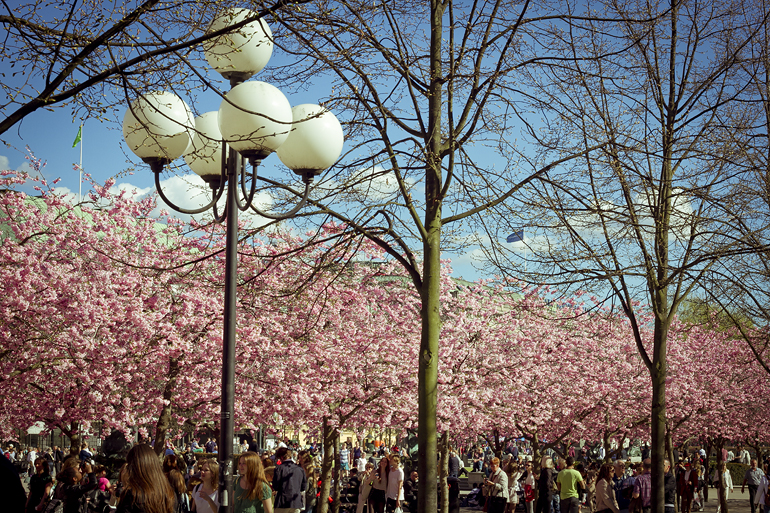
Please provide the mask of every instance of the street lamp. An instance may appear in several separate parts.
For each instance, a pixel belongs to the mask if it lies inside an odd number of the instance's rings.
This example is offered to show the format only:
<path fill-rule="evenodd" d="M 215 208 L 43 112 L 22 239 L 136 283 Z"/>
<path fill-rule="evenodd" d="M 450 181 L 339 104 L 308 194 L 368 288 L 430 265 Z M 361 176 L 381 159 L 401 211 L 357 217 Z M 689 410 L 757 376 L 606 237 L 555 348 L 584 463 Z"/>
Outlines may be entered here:
<path fill-rule="evenodd" d="M 240 26 L 209 41 L 204 48 L 207 62 L 230 82 L 231 90 L 225 95 L 218 111 L 209 112 L 195 118 L 183 100 L 170 92 L 152 92 L 134 100 L 125 115 L 123 125 L 124 139 L 131 150 L 152 168 L 157 192 L 166 204 L 180 213 L 195 214 L 212 209 L 215 221 L 226 223 L 225 298 L 224 311 L 222 393 L 219 453 L 219 488 L 222 513 L 232 512 L 233 468 L 232 463 L 236 313 L 238 211 L 250 209 L 269 220 L 290 218 L 305 205 L 314 178 L 338 160 L 343 144 L 343 134 L 339 122 L 331 112 L 317 105 L 304 104 L 291 108 L 289 102 L 278 89 L 267 83 L 247 80 L 266 65 L 272 53 L 272 35 L 267 24 L 262 19 L 244 24 L 245 20 L 256 18 L 256 13 L 245 9 L 229 9 L 211 24 L 209 32 L 222 30 L 235 25 Z M 278 214 L 260 210 L 253 203 L 256 187 L 258 165 L 273 152 L 277 152 L 280 160 L 302 178 L 305 188 L 301 200 L 289 212 Z M 166 197 L 160 183 L 160 174 L 165 166 L 183 155 L 190 168 L 208 184 L 212 192 L 212 200 L 204 207 L 188 209 L 177 206 Z M 216 204 L 227 190 L 225 211 L 220 214 Z M 246 173 L 245 160 L 249 161 L 253 172 Z M 250 174 L 251 184 L 247 186 L 246 174 Z"/>

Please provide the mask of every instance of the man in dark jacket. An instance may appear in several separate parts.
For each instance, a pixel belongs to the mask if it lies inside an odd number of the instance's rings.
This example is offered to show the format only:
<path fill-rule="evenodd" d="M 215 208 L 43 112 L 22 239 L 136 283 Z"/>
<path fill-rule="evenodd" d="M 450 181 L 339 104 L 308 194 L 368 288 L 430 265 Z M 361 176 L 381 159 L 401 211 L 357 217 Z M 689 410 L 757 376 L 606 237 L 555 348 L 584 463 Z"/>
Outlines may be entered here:
<path fill-rule="evenodd" d="M 404 483 L 404 498 L 410 512 L 411 513 L 417 513 L 418 491 L 418 471 L 413 471 L 408 479 Z"/>
<path fill-rule="evenodd" d="M 275 453 L 276 459 L 281 461 L 281 464 L 275 467 L 272 485 L 275 495 L 275 504 L 274 509 L 275 513 L 298 513 L 302 507 L 302 497 L 306 489 L 307 483 L 305 473 L 291 458 L 291 453 L 287 447 L 281 447 Z"/>
<path fill-rule="evenodd" d="M 671 470 L 671 464 L 669 460 L 665 458 L 664 463 L 664 499 L 665 513 L 674 513 L 676 506 L 676 494 L 677 482 L 676 478 Z"/>
<path fill-rule="evenodd" d="M 459 477 L 460 466 L 461 462 L 454 451 L 452 451 L 448 460 L 448 475 L 451 477 Z"/>

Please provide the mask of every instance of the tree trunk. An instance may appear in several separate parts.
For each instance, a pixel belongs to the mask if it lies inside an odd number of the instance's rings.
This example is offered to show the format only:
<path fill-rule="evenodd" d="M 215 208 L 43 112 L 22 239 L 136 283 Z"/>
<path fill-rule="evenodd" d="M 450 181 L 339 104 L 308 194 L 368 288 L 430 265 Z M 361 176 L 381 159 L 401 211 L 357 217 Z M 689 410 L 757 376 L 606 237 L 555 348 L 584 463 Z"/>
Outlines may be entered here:
<path fill-rule="evenodd" d="M 337 430 L 329 425 L 328 417 L 323 417 L 323 457 L 321 473 L 321 484 L 320 493 L 317 504 L 317 513 L 329 513 L 329 501 L 332 478 L 332 473 L 334 453 L 334 440 L 338 438 Z"/>
<path fill-rule="evenodd" d="M 437 511 L 437 441 L 436 422 L 438 359 L 438 344 L 441 326 L 440 315 L 440 235 L 441 231 L 440 208 L 436 210 L 429 205 L 426 210 L 429 212 L 426 227 L 428 231 L 427 239 L 424 243 L 423 286 L 421 291 L 422 309 L 422 329 L 419 361 L 418 388 L 418 471 L 420 486 L 418 497 L 418 513 L 432 513 Z M 436 178 L 428 177 L 428 203 L 438 203 L 438 186 Z"/>
<path fill-rule="evenodd" d="M 338 513 L 340 508 L 340 500 L 341 480 L 346 477 L 341 474 L 341 463 L 339 451 L 340 451 L 339 430 L 335 428 L 334 431 L 335 436 L 333 438 L 333 460 L 334 464 L 332 472 L 334 486 L 332 492 L 332 500 L 331 505 L 332 509 L 332 513 Z"/>
<path fill-rule="evenodd" d="M 705 468 L 704 476 L 706 481 L 706 486 L 704 487 L 703 498 L 704 503 L 708 501 L 708 486 L 711 474 L 710 461 L 710 456 L 714 446 L 714 442 L 711 437 L 707 437 L 706 444 L 706 456 L 704 464 Z M 722 457 L 719 454 L 717 458 Z"/>
<path fill-rule="evenodd" d="M 448 513 L 449 506 L 448 493 L 448 480 L 447 482 L 448 472 L 449 444 L 449 436 L 448 431 L 444 431 L 440 437 L 438 447 L 440 459 L 439 464 L 439 481 L 438 485 L 440 493 L 440 498 L 439 513 Z"/>
<path fill-rule="evenodd" d="M 418 513 L 435 513 L 437 509 L 437 442 L 436 423 L 439 341 L 441 326 L 440 310 L 441 278 L 441 242 L 443 185 L 442 172 L 442 118 L 444 77 L 442 69 L 445 38 L 443 31 L 443 19 L 447 3 L 437 0 L 430 0 L 430 44 L 429 55 L 430 77 L 428 101 L 428 136 L 425 141 L 425 216 L 421 234 L 423 246 L 423 272 L 420 290 L 421 302 L 421 336 L 418 375 L 418 472 L 420 485 L 418 497 Z"/>
<path fill-rule="evenodd" d="M 156 426 L 156 430 L 154 450 L 158 456 L 162 455 L 165 449 L 166 434 L 170 426 L 172 411 L 171 400 L 173 399 L 178 375 L 180 371 L 180 367 L 178 358 L 171 358 L 169 365 L 169 374 L 163 392 L 164 405 L 159 416 Z"/>
<path fill-rule="evenodd" d="M 651 495 L 651 509 L 653 513 L 664 513 L 664 475 L 663 468 L 665 456 L 666 416 L 666 361 L 667 335 L 669 323 L 656 319 L 655 326 L 652 367 L 650 371 L 652 386 L 651 428 L 651 457 L 652 469 L 651 482 L 652 486 Z M 666 292 L 661 290 L 658 305 L 667 305 Z"/>
<path fill-rule="evenodd" d="M 725 439 L 720 436 L 716 440 L 717 459 L 716 468 L 718 499 L 721 509 L 721 513 L 729 513 L 728 509 L 724 476 L 721 471 L 721 466 L 724 461 L 723 458 L 723 450 L 725 443 Z M 711 479 L 709 475 L 707 479 Z"/>
<path fill-rule="evenodd" d="M 70 454 L 77 455 L 80 451 L 81 442 L 82 438 L 79 431 L 79 422 L 71 422 L 69 429 L 60 428 L 62 432 L 70 439 Z"/>

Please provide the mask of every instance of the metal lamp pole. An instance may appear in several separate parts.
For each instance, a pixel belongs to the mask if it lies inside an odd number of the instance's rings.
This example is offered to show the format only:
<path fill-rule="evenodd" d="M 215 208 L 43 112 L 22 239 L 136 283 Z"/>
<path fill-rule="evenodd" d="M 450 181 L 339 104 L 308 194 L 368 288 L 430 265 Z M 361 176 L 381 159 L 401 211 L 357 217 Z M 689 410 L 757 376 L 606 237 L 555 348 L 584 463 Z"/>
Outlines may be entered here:
<path fill-rule="evenodd" d="M 294 216 L 306 203 L 314 177 L 334 164 L 341 153 L 344 139 L 340 123 L 332 113 L 318 105 L 302 104 L 292 108 L 282 93 L 267 83 L 246 81 L 265 66 L 272 52 L 272 35 L 266 23 L 246 9 L 230 9 L 212 23 L 208 31 L 218 31 L 235 25 L 230 33 L 211 40 L 205 49 L 208 62 L 232 84 L 218 111 L 206 113 L 194 119 L 188 106 L 176 95 L 166 92 L 153 92 L 140 97 L 132 103 L 124 118 L 123 133 L 128 147 L 150 166 L 155 175 L 156 190 L 163 201 L 175 211 L 186 214 L 199 214 L 211 209 L 216 222 L 225 222 L 225 276 L 220 431 L 218 456 L 220 513 L 233 512 L 233 455 L 236 346 L 238 211 L 251 210 L 268 219 L 285 219 Z M 300 200 L 289 212 L 277 214 L 260 210 L 254 203 L 258 166 L 271 152 L 276 152 L 283 163 L 303 179 L 305 190 Z M 213 197 L 207 205 L 191 209 L 182 208 L 166 198 L 160 182 L 160 175 L 166 165 L 183 154 L 190 168 L 209 185 Z M 226 190 L 226 207 L 220 216 L 216 206 Z M 250 188 L 246 183 L 245 158 L 251 163 Z"/>

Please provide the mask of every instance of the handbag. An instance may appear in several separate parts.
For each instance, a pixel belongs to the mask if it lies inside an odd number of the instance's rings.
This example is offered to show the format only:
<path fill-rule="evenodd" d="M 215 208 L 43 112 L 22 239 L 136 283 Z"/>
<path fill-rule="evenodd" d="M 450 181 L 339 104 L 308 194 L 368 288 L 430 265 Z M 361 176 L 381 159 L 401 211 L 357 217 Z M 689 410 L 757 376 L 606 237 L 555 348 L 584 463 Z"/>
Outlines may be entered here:
<path fill-rule="evenodd" d="M 64 509 L 64 505 L 63 500 L 59 499 L 53 498 L 48 503 L 43 513 L 63 513 Z"/>
<path fill-rule="evenodd" d="M 629 505 L 629 513 L 638 513 L 642 511 L 642 500 L 641 496 L 640 496 L 636 498 L 632 498 L 632 499 Z"/>

